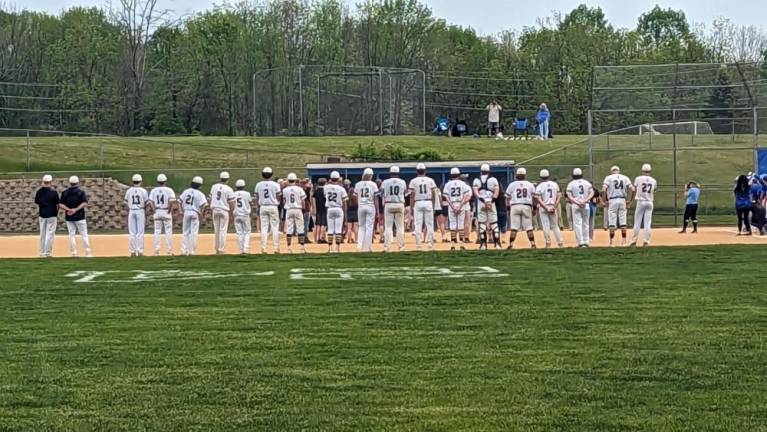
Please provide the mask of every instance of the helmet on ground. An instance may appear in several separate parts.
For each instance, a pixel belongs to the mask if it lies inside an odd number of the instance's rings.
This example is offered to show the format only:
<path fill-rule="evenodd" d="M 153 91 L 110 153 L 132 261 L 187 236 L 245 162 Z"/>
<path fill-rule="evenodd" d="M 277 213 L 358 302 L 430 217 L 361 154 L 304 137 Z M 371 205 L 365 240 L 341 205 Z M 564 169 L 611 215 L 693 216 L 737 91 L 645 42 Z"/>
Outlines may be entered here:
<path fill-rule="evenodd" d="M 132 177 L 132 182 L 142 182 L 143 180 L 142 176 L 139 174 L 134 174 Z"/>
<path fill-rule="evenodd" d="M 157 177 L 157 182 L 158 182 L 162 183 L 167 181 L 167 178 L 165 174 L 159 174 Z"/>
<path fill-rule="evenodd" d="M 238 179 L 235 184 L 235 187 L 245 187 L 246 184 L 244 180 L 242 179 Z"/>

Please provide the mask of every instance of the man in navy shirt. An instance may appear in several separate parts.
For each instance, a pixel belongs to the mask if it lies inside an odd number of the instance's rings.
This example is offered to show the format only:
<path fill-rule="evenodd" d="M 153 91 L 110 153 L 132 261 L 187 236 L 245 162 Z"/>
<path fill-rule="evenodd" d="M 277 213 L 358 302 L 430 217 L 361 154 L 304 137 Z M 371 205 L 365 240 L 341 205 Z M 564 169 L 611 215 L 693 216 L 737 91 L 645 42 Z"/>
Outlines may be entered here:
<path fill-rule="evenodd" d="M 39 218 L 40 240 L 39 253 L 40 257 L 51 257 L 54 237 L 57 226 L 57 218 L 59 207 L 59 196 L 57 192 L 51 185 L 52 179 L 52 175 L 44 175 L 42 181 L 42 185 L 37 191 L 35 195 L 35 203 L 39 209 Z"/>
<path fill-rule="evenodd" d="M 86 194 L 79 186 L 79 179 L 76 175 L 69 178 L 70 187 L 61 194 L 59 206 L 66 213 L 65 218 L 69 236 L 70 248 L 73 257 L 77 257 L 76 237 L 76 233 L 80 234 L 85 252 L 86 257 L 90 257 L 91 253 L 85 217 L 85 208 L 88 204 L 88 199 Z"/>

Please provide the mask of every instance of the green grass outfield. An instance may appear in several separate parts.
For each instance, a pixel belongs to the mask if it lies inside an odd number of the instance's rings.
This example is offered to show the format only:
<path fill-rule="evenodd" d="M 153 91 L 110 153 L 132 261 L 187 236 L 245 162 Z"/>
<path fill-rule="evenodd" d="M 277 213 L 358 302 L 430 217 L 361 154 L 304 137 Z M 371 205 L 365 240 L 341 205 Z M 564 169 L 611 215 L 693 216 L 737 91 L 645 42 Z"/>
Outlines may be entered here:
<path fill-rule="evenodd" d="M 0 387 L 0 430 L 63 430 L 350 431 L 373 430 L 402 431 L 759 431 L 767 426 L 767 342 L 767 297 L 758 268 L 767 258 L 764 247 L 726 246 L 693 248 L 609 249 L 544 251 L 507 254 L 422 254 L 191 258 L 0 260 Z M 139 283 L 98 282 L 103 279 L 126 280 L 136 269 L 229 272 L 239 273 L 273 271 L 273 276 L 243 276 L 221 279 L 146 281 Z M 377 275 L 349 280 L 292 280 L 291 268 L 367 268 L 378 273 L 402 266 L 418 267 L 396 273 L 423 276 L 415 279 Z M 430 277 L 421 267 L 488 266 L 510 276 L 449 278 Z M 77 283 L 66 274 L 76 270 L 123 270 L 95 278 L 93 283 Z"/>

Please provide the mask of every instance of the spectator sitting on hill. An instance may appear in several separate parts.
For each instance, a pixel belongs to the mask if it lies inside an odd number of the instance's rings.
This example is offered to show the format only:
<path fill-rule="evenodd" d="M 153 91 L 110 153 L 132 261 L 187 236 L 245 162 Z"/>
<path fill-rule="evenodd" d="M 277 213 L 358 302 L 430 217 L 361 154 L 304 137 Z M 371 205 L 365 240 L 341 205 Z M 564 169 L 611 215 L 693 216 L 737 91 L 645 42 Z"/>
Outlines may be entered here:
<path fill-rule="evenodd" d="M 461 137 L 466 134 L 468 134 L 468 126 L 465 120 L 460 120 L 456 119 L 455 123 L 453 124 L 451 132 L 451 136 L 456 137 Z"/>

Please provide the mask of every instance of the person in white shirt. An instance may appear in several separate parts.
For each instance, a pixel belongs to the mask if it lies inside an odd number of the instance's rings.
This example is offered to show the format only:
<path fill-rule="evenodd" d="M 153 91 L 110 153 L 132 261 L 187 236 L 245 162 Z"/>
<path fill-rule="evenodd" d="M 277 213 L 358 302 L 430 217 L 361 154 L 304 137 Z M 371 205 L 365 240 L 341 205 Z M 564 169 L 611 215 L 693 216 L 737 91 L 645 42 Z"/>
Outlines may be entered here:
<path fill-rule="evenodd" d="M 603 191 L 608 203 L 608 223 L 610 240 L 608 245 L 613 246 L 615 231 L 618 226 L 621 230 L 622 240 L 622 246 L 626 246 L 627 230 L 627 209 L 630 205 L 630 192 L 635 191 L 634 187 L 629 178 L 620 173 L 620 168 L 614 165 L 611 169 L 611 174 L 606 177 L 603 183 Z"/>
<path fill-rule="evenodd" d="M 342 185 L 340 174 L 336 171 L 332 171 L 330 177 L 330 182 L 324 186 L 323 191 L 325 198 L 325 202 L 327 209 L 327 224 L 328 246 L 328 252 L 340 252 L 340 246 L 343 241 L 343 231 L 344 215 L 346 211 L 348 200 L 348 194 Z M 336 246 L 334 251 L 333 248 L 334 241 Z"/>
<path fill-rule="evenodd" d="M 219 177 L 220 182 L 213 185 L 210 192 L 210 199 L 214 232 L 215 254 L 223 254 L 225 250 L 226 240 L 228 230 L 230 213 L 233 209 L 234 203 L 234 192 L 227 183 L 230 177 L 228 172 L 221 172 Z"/>
<path fill-rule="evenodd" d="M 442 193 L 448 204 L 448 227 L 451 237 L 451 251 L 455 251 L 456 245 L 460 246 L 461 250 L 466 250 L 462 243 L 467 239 L 461 239 L 464 228 L 466 212 L 464 210 L 464 206 L 469 203 L 472 193 L 471 189 L 461 178 L 461 174 L 459 168 L 455 167 L 450 170 L 450 179 L 443 187 Z"/>
<path fill-rule="evenodd" d="M 498 102 L 494 100 L 485 108 L 488 112 L 488 135 L 489 137 L 499 132 L 500 120 L 500 114 L 503 108 L 497 103 Z"/>
<path fill-rule="evenodd" d="M 579 168 L 574 168 L 572 175 L 572 181 L 568 184 L 566 189 L 567 201 L 571 208 L 572 222 L 578 247 L 588 247 L 590 242 L 590 231 L 589 227 L 590 215 L 590 202 L 595 193 L 591 183 L 582 178 L 582 170 Z"/>
<path fill-rule="evenodd" d="M 151 207 L 151 203 L 147 191 L 141 185 L 143 177 L 139 174 L 134 174 L 132 178 L 133 185 L 125 193 L 124 201 L 129 210 L 128 219 L 129 247 L 130 257 L 143 256 L 144 248 L 144 237 L 146 218 L 145 213 L 146 207 Z"/>
<path fill-rule="evenodd" d="M 515 173 L 515 181 L 509 184 L 506 191 L 506 197 L 510 207 L 509 218 L 510 216 L 510 236 L 508 249 L 512 249 L 518 231 L 522 230 L 526 231 L 532 250 L 536 248 L 533 227 L 532 211 L 534 202 L 535 186 L 530 182 L 526 180 L 526 168 L 518 168 Z"/>
<path fill-rule="evenodd" d="M 153 217 L 154 223 L 154 255 L 159 256 L 161 248 L 161 237 L 164 230 L 165 235 L 166 249 L 169 256 L 173 256 L 172 227 L 172 211 L 176 201 L 176 197 L 175 193 L 171 188 L 166 186 L 167 178 L 165 174 L 158 174 L 157 179 L 158 185 L 151 190 L 149 194 L 149 198 L 154 209 L 154 213 Z"/>
<path fill-rule="evenodd" d="M 375 231 L 376 209 L 376 196 L 379 190 L 375 182 L 372 180 L 374 173 L 372 169 L 366 168 L 363 173 L 362 180 L 355 185 L 353 193 L 356 195 L 358 202 L 358 220 L 357 251 L 372 252 L 372 247 L 373 235 Z"/>
<path fill-rule="evenodd" d="M 252 198 L 251 194 L 245 190 L 246 182 L 242 179 L 238 179 L 235 184 L 236 190 L 234 193 L 234 225 L 237 238 L 237 242 L 240 254 L 248 254 L 250 249 L 250 241 L 252 229 L 251 221 L 252 207 L 251 209 Z"/>
<path fill-rule="evenodd" d="M 291 245 L 293 237 L 297 235 L 301 253 L 305 253 L 305 243 L 306 237 L 303 211 L 304 201 L 308 198 L 303 188 L 298 185 L 298 176 L 294 173 L 289 173 L 287 177 L 287 185 L 282 192 L 284 202 L 285 216 L 285 230 L 287 241 L 288 253 L 292 253 Z"/>
<path fill-rule="evenodd" d="M 182 230 L 183 236 L 181 246 L 181 255 L 192 255 L 196 254 L 198 236 L 199 232 L 200 219 L 207 205 L 207 200 L 204 194 L 199 190 L 203 183 L 203 179 L 197 176 L 192 179 L 190 187 L 183 192 L 179 198 L 183 214 Z"/>
<path fill-rule="evenodd" d="M 256 185 L 255 191 L 259 206 L 260 228 L 260 235 L 261 253 L 266 253 L 269 232 L 271 232 L 274 253 L 279 254 L 279 230 L 280 220 L 278 207 L 281 199 L 281 189 L 278 183 L 272 180 L 273 172 L 270 167 L 265 167 L 262 171 L 262 176 L 263 180 Z"/>
<path fill-rule="evenodd" d="M 654 205 L 654 194 L 657 189 L 657 181 L 650 175 L 652 168 L 650 164 L 644 164 L 641 169 L 642 173 L 634 180 L 634 186 L 636 206 L 632 239 L 631 246 L 637 245 L 640 229 L 644 226 L 644 241 L 643 246 L 648 246 L 650 242 L 652 220 L 652 216 Z"/>
<path fill-rule="evenodd" d="M 385 226 L 384 235 L 384 247 L 386 252 L 390 251 L 391 243 L 393 239 L 393 229 L 396 229 L 398 247 L 399 251 L 403 251 L 405 246 L 404 237 L 405 224 L 404 223 L 404 205 L 407 192 L 407 184 L 399 176 L 400 169 L 397 165 L 390 168 L 390 178 L 384 180 L 381 188 L 383 192 L 384 212 L 384 222 Z"/>
<path fill-rule="evenodd" d="M 487 250 L 488 234 L 492 239 L 496 250 L 501 248 L 500 237 L 500 230 L 498 226 L 498 214 L 495 202 L 500 194 L 500 185 L 496 178 L 490 175 L 490 168 L 489 164 L 483 164 L 480 168 L 480 176 L 474 180 L 472 188 L 474 196 L 477 200 L 477 217 L 479 233 L 480 246 L 480 250 Z"/>
<path fill-rule="evenodd" d="M 545 241 L 545 247 L 549 248 L 551 244 L 550 231 L 554 233 L 555 239 L 559 248 L 562 248 L 564 244 L 562 235 L 559 226 L 559 221 L 557 215 L 557 210 L 559 209 L 562 195 L 558 184 L 549 179 L 550 175 L 548 170 L 544 169 L 540 171 L 541 182 L 536 187 L 536 195 L 539 217 Z"/>
<path fill-rule="evenodd" d="M 417 250 L 422 250 L 422 239 L 425 226 L 429 252 L 433 250 L 434 238 L 434 197 L 438 193 L 438 189 L 434 180 L 426 175 L 426 166 L 422 162 L 416 165 L 417 176 L 410 181 L 408 188 L 411 199 L 411 205 L 414 215 L 414 230 Z"/>

